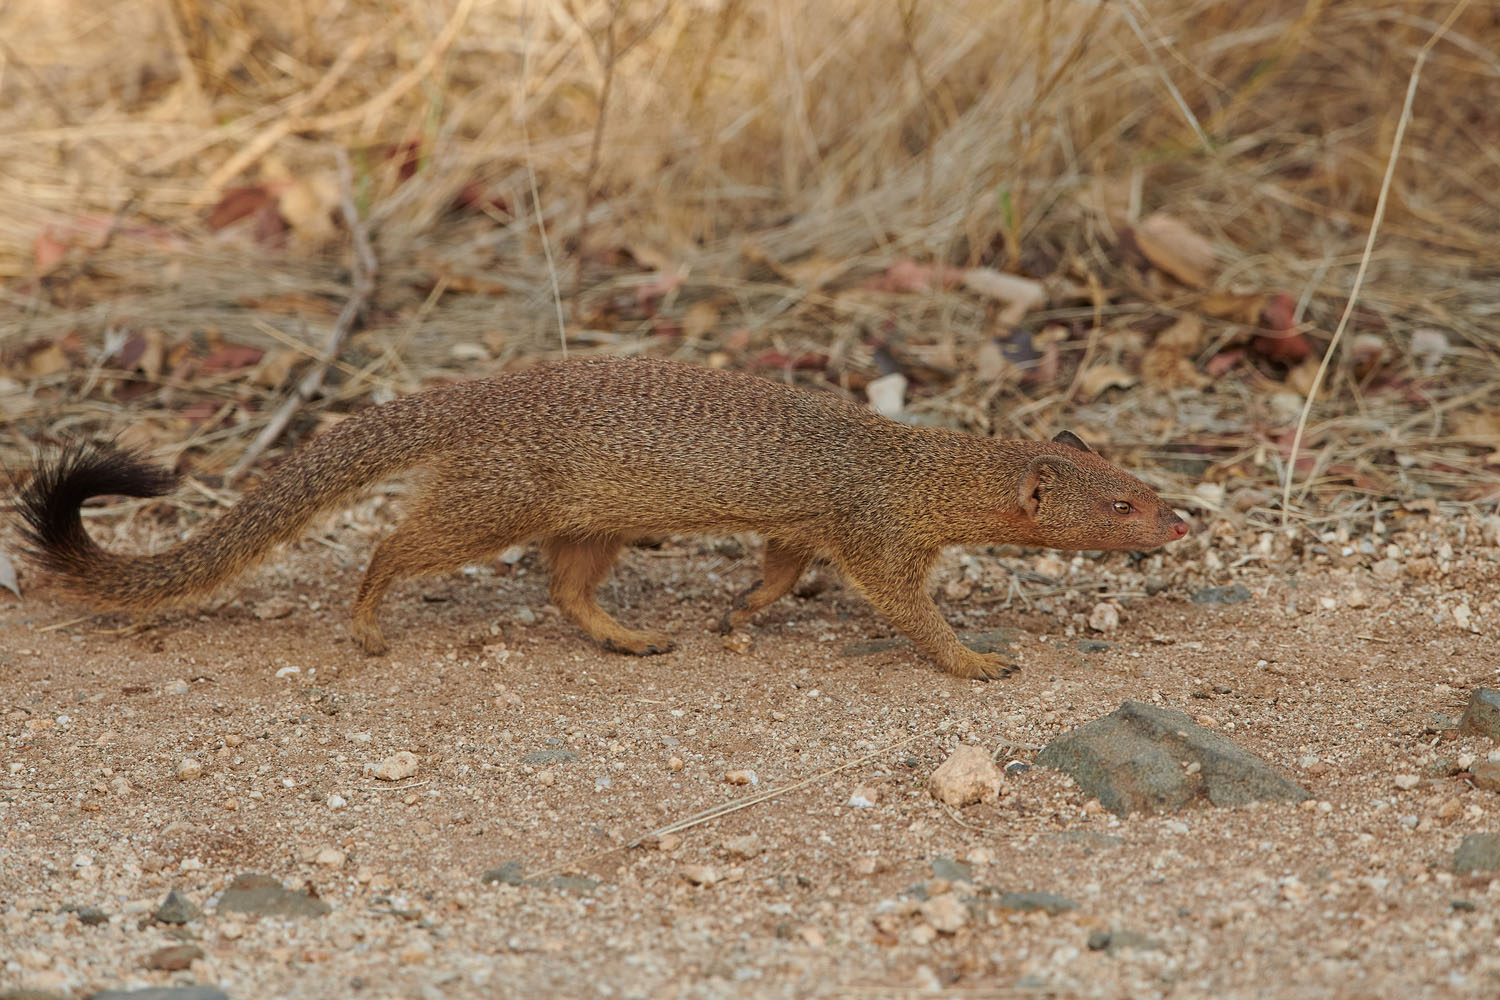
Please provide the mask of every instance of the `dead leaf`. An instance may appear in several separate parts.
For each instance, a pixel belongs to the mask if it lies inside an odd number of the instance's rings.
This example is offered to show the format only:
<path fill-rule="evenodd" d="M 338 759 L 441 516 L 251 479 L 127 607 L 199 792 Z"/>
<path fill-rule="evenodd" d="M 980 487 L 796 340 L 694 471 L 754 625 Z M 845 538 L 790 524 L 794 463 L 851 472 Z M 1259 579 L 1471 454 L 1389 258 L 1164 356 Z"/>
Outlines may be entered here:
<path fill-rule="evenodd" d="M 1301 396 L 1305 399 L 1310 393 L 1320 365 L 1320 359 L 1313 357 L 1308 357 L 1299 364 L 1287 372 L 1285 383 L 1289 389 Z"/>
<path fill-rule="evenodd" d="M 273 389 L 278 388 L 286 382 L 293 369 L 302 356 L 300 352 L 289 349 L 280 349 L 268 353 L 263 357 L 251 377 L 254 384 Z"/>
<path fill-rule="evenodd" d="M 25 369 L 31 378 L 40 378 L 52 375 L 65 370 L 69 367 L 69 358 L 57 343 L 52 343 L 31 354 L 26 360 Z"/>
<path fill-rule="evenodd" d="M 1453 436 L 1464 442 L 1488 447 L 1492 449 L 1500 448 L 1500 410 L 1491 410 L 1481 411 L 1460 411 L 1452 416 L 1452 430 Z"/>
<path fill-rule="evenodd" d="M 1247 325 L 1261 326 L 1261 317 L 1267 302 L 1267 296 L 1263 292 L 1243 293 L 1219 290 L 1208 293 L 1196 304 L 1197 310 L 1207 316 Z"/>
<path fill-rule="evenodd" d="M 1144 384 L 1150 388 L 1166 390 L 1184 387 L 1201 388 L 1212 380 L 1196 370 L 1192 357 L 1200 348 L 1202 337 L 1202 323 L 1195 315 L 1186 314 L 1170 327 L 1160 333 L 1142 358 L 1141 373 Z"/>
<path fill-rule="evenodd" d="M 1042 284 L 1034 280 L 988 268 L 971 268 L 963 273 L 963 284 L 971 291 L 1007 303 L 998 320 L 1008 326 L 1015 325 L 1031 310 L 1042 306 L 1046 301 L 1046 291 Z"/>
<path fill-rule="evenodd" d="M 16 570 L 12 561 L 4 550 L 0 548 L 0 586 L 11 591 L 18 599 L 22 596 L 18 586 Z"/>
<path fill-rule="evenodd" d="M 712 301 L 704 300 L 691 305 L 682 317 L 682 328 L 686 337 L 691 340 L 696 340 L 702 337 L 717 326 L 719 319 L 719 309 Z"/>
<path fill-rule="evenodd" d="M 338 232 L 333 218 L 340 199 L 339 184 L 333 172 L 329 171 L 296 179 L 281 192 L 277 205 L 280 217 L 289 225 L 300 240 L 314 246 L 321 246 L 334 238 Z"/>
<path fill-rule="evenodd" d="M 206 224 L 211 231 L 219 231 L 243 219 L 254 216 L 269 206 L 274 207 L 275 197 L 266 185 L 227 188 L 207 215 Z"/>
<path fill-rule="evenodd" d="M 1213 246 L 1208 240 L 1191 229 L 1186 223 L 1167 213 L 1157 212 L 1142 220 L 1134 229 L 1135 240 L 1144 255 L 1155 267 L 1189 286 L 1201 288 L 1209 284 L 1217 270 L 1217 256 Z"/>
<path fill-rule="evenodd" d="M 1450 346 L 1447 336 L 1440 330 L 1425 328 L 1413 331 L 1411 338 L 1411 352 L 1414 358 L 1419 361 L 1424 375 L 1433 375 L 1450 351 Z"/>
<path fill-rule="evenodd" d="M 33 248 L 33 257 L 36 273 L 39 277 L 47 275 L 59 265 L 65 257 L 69 247 L 67 243 L 56 237 L 50 227 L 43 227 L 36 237 Z"/>
<path fill-rule="evenodd" d="M 952 268 L 920 264 L 909 258 L 902 258 L 890 265 L 884 273 L 866 280 L 861 287 L 871 290 L 892 293 L 912 293 L 937 289 L 953 289 L 962 279 L 962 273 Z"/>
<path fill-rule="evenodd" d="M 252 366 L 260 362 L 265 353 L 263 349 L 244 345 L 224 344 L 200 359 L 200 372 L 209 373 L 228 372 Z"/>
<path fill-rule="evenodd" d="M 1110 363 L 1103 363 L 1094 366 L 1086 371 L 1080 380 L 1079 387 L 1081 396 L 1085 399 L 1094 399 L 1108 388 L 1129 388 L 1137 383 L 1137 378 L 1121 367 Z"/>

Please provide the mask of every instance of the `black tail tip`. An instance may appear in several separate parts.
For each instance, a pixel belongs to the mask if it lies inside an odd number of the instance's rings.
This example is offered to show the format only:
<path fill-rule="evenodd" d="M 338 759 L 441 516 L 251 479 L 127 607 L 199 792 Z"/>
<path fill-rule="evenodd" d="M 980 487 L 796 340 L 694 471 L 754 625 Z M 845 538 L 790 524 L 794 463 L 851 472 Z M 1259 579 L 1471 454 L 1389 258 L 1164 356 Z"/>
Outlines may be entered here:
<path fill-rule="evenodd" d="M 21 534 L 34 547 L 33 556 L 50 563 L 48 558 L 74 548 L 84 539 L 79 509 L 90 498 L 108 495 L 154 497 L 170 493 L 178 482 L 175 474 L 148 461 L 144 456 L 111 443 L 83 442 L 68 445 L 38 464 L 29 482 L 21 490 L 16 501 L 25 526 Z"/>

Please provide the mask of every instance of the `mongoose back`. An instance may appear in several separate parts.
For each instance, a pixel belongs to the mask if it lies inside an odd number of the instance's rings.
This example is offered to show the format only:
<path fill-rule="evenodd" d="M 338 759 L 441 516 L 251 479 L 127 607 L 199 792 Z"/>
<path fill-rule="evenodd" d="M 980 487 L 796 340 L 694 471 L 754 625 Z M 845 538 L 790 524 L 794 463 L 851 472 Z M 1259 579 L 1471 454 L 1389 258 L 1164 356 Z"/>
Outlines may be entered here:
<path fill-rule="evenodd" d="M 550 564 L 550 599 L 588 634 L 611 649 L 636 654 L 662 653 L 674 646 L 667 634 L 626 628 L 598 605 L 594 594 L 624 545 L 647 534 L 756 533 L 765 541 L 762 578 L 736 599 L 721 627 L 733 629 L 788 592 L 814 557 L 828 557 L 875 607 L 951 674 L 968 678 L 1000 677 L 1010 669 L 1000 658 L 964 647 L 924 587 L 936 556 L 944 545 L 1009 543 L 1077 550 L 1149 550 L 1187 535 L 1187 525 L 1144 483 L 1098 456 L 1067 431 L 1051 442 L 997 440 L 895 422 L 834 394 L 807 391 L 744 374 L 647 359 L 558 362 L 418 393 L 358 412 L 299 450 L 228 511 L 193 536 L 154 556 L 105 552 L 86 533 L 78 510 L 87 499 L 100 495 L 157 496 L 174 488 L 173 475 L 113 446 L 75 445 L 40 465 L 19 498 L 31 560 L 55 575 L 68 593 L 101 608 L 142 610 L 208 592 L 263 559 L 274 547 L 299 537 L 318 513 L 346 503 L 377 480 L 409 468 L 425 473 L 401 523 L 375 550 L 354 602 L 352 635 L 368 654 L 388 650 L 376 616 L 387 587 L 398 577 L 451 571 L 525 541 L 539 541 Z"/>

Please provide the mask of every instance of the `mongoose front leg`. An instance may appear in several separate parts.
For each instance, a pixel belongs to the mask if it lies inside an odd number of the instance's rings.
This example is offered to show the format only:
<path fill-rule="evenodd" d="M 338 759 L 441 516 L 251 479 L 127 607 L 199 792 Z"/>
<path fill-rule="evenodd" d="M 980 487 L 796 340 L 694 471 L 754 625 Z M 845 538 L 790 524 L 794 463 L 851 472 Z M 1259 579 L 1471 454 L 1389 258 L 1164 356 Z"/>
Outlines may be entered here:
<path fill-rule="evenodd" d="M 744 625 L 758 612 L 781 598 L 791 590 L 813 557 L 810 550 L 769 539 L 764 546 L 762 579 L 735 598 L 730 610 L 726 612 L 720 624 L 720 631 L 726 633 Z"/>
<path fill-rule="evenodd" d="M 597 588 L 612 566 L 622 546 L 620 538 L 606 537 L 583 540 L 559 538 L 546 539 L 544 549 L 551 566 L 550 595 L 554 604 L 593 638 L 612 650 L 638 655 L 648 655 L 668 652 L 676 645 L 670 636 L 663 632 L 628 629 L 601 608 L 596 601 Z"/>
<path fill-rule="evenodd" d="M 894 551 L 840 558 L 845 573 L 871 604 L 932 657 L 943 670 L 961 678 L 987 680 L 1009 675 L 1015 668 L 998 656 L 977 653 L 963 645 L 926 590 L 926 579 L 938 549 L 916 552 Z"/>

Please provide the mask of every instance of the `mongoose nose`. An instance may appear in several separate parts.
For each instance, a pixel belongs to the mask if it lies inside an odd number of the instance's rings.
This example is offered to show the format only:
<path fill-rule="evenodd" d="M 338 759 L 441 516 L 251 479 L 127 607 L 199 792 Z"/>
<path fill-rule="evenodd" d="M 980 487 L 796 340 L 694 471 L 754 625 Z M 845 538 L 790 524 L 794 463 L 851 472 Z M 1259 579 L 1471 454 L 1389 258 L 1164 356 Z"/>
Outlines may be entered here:
<path fill-rule="evenodd" d="M 1171 530 L 1175 541 L 1182 538 L 1189 534 L 1189 528 L 1187 524 L 1179 520 L 1178 522 L 1173 525 Z"/>

